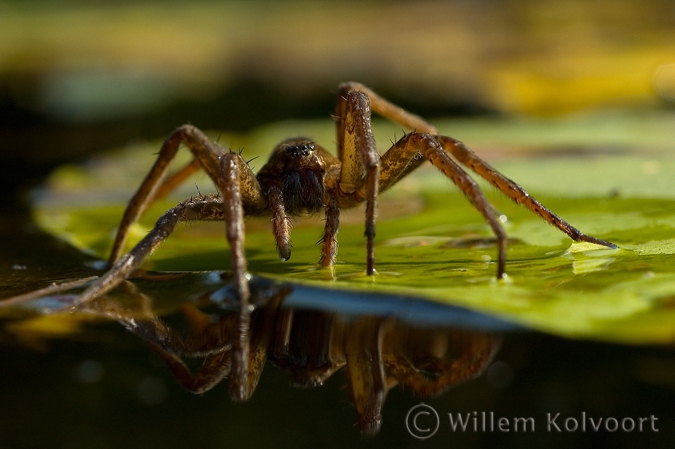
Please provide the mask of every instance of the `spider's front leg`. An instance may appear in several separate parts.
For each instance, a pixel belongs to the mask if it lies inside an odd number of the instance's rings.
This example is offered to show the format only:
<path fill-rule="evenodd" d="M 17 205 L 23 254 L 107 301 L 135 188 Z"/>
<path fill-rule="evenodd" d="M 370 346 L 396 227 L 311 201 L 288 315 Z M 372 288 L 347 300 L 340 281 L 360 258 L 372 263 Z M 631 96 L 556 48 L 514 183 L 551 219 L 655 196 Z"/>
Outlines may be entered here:
<path fill-rule="evenodd" d="M 384 191 L 419 166 L 426 158 L 457 185 L 478 211 L 482 214 L 497 236 L 499 248 L 497 278 L 503 278 L 505 271 L 506 234 L 494 210 L 475 181 L 464 171 L 452 157 L 488 181 L 517 203 L 523 205 L 556 227 L 576 241 L 585 241 L 617 249 L 613 243 L 587 235 L 562 219 L 531 196 L 520 186 L 491 167 L 460 142 L 452 138 L 438 135 L 436 128 L 419 117 L 387 101 L 362 84 L 352 82 L 339 85 L 336 110 L 338 154 L 343 166 L 339 186 L 341 205 L 350 206 L 366 200 L 372 213 L 366 216 L 366 237 L 372 227 L 369 239 L 369 248 L 371 248 L 374 235 L 374 210 L 378 187 L 370 188 L 374 174 L 379 178 L 379 190 Z M 379 160 L 378 169 L 364 170 L 376 154 L 370 128 L 370 107 L 377 113 L 406 127 L 418 131 L 403 137 Z M 372 249 L 369 250 L 369 262 L 373 256 Z"/>
<path fill-rule="evenodd" d="M 371 99 L 368 94 L 358 90 L 352 90 L 354 86 L 346 85 L 347 90 L 338 102 L 337 110 L 338 120 L 338 154 L 342 162 L 342 168 L 338 192 L 342 205 L 351 206 L 366 200 L 367 274 L 372 275 L 374 271 L 374 247 L 376 202 L 378 190 L 384 191 L 404 176 L 419 166 L 425 157 L 445 173 L 464 193 L 478 211 L 482 214 L 497 236 L 499 249 L 497 277 L 502 278 L 504 274 L 507 235 L 495 212 L 474 180 L 445 152 L 440 144 L 431 135 L 424 133 L 410 133 L 400 140 L 381 158 L 377 152 L 370 124 L 370 109 Z M 410 114 L 401 116 L 407 119 L 416 117 Z M 382 112 L 383 105 L 378 105 L 378 112 Z M 381 100 L 385 106 L 391 105 Z"/>
<path fill-rule="evenodd" d="M 393 173 L 392 169 L 381 175 L 380 160 L 373 136 L 370 122 L 371 110 L 408 128 L 431 134 L 437 134 L 436 128 L 421 118 L 384 99 L 362 84 L 354 82 L 342 83 L 338 88 L 335 114 L 337 133 L 337 152 L 342 166 L 337 191 L 339 207 L 351 207 L 366 200 L 366 218 L 365 235 L 367 239 L 367 275 L 374 275 L 374 248 L 375 224 L 378 190 L 383 189 L 383 180 L 388 186 L 403 177 L 419 165 L 420 161 L 406 162 L 405 166 Z M 335 235 L 337 231 L 337 218 L 339 211 L 333 202 L 329 202 L 326 212 L 326 228 L 323 253 L 321 261 L 323 266 L 331 266 L 336 252 Z M 332 222 L 336 226 L 328 226 Z"/>
<path fill-rule="evenodd" d="M 167 194 L 188 176 L 200 168 L 204 169 L 221 191 L 227 186 L 218 184 L 222 169 L 220 159 L 225 150 L 212 141 L 199 129 L 191 125 L 183 125 L 172 132 L 163 143 L 155 163 L 130 201 L 120 223 L 109 259 L 108 264 L 111 268 L 121 255 L 131 227 L 140 217 L 153 201 Z M 243 159 L 239 158 L 240 175 L 234 182 L 239 182 L 244 207 L 248 210 L 263 210 L 266 206 L 266 202 L 256 178 Z M 194 155 L 194 160 L 172 177 L 164 181 L 171 162 L 175 157 L 182 142 Z"/>
<path fill-rule="evenodd" d="M 238 298 L 247 304 L 249 295 L 244 250 L 244 211 L 255 212 L 264 209 L 267 205 L 255 175 L 241 156 L 237 153 L 227 152 L 213 142 L 200 130 L 190 125 L 184 125 L 173 132 L 164 142 L 155 163 L 129 203 L 121 221 L 109 260 L 110 270 L 84 292 L 76 304 L 81 304 L 99 296 L 113 288 L 132 273 L 173 231 L 178 222 L 185 221 L 205 221 L 214 220 L 225 221 L 227 236 L 230 245 L 234 288 Z M 175 156 L 181 143 L 186 145 L 221 193 L 221 198 L 213 196 L 200 197 L 184 201 L 161 216 L 152 231 L 128 253 L 118 260 L 131 227 L 154 200 L 158 191 L 166 190 L 167 183 L 162 186 L 162 181 L 168 170 L 169 164 Z M 173 178 L 169 182 L 172 188 L 176 186 Z M 194 167 L 194 162 L 186 167 Z"/>
<path fill-rule="evenodd" d="M 120 225 L 109 262 L 113 266 L 75 301 L 76 306 L 98 297 L 116 286 L 130 275 L 162 243 L 167 239 L 179 222 L 213 220 L 225 221 L 227 237 L 230 247 L 233 276 L 232 284 L 239 303 L 239 310 L 233 333 L 232 378 L 243 380 L 248 370 L 250 303 L 250 295 L 247 277 L 247 266 L 244 251 L 244 211 L 255 212 L 268 207 L 256 177 L 240 155 L 232 152 L 226 152 L 195 127 L 186 125 L 174 131 L 164 142 L 156 162 L 128 205 Z M 180 143 L 184 143 L 221 192 L 221 196 L 206 196 L 184 201 L 161 216 L 152 230 L 128 253 L 117 261 L 131 226 L 155 198 L 171 161 L 175 156 Z M 245 397 L 244 381 L 231 382 L 231 396 L 236 399 Z M 168 182 L 172 188 L 176 185 L 173 178 Z M 193 162 L 187 167 L 195 167 Z"/>
<path fill-rule="evenodd" d="M 338 137 L 338 156 L 341 162 L 341 171 L 337 191 L 339 205 L 349 207 L 366 201 L 366 212 L 365 235 L 367 242 L 367 275 L 374 275 L 374 248 L 376 205 L 379 185 L 380 158 L 376 148 L 370 122 L 370 103 L 367 95 L 359 91 L 351 90 L 346 92 L 344 97 L 340 95 L 336 110 Z"/>

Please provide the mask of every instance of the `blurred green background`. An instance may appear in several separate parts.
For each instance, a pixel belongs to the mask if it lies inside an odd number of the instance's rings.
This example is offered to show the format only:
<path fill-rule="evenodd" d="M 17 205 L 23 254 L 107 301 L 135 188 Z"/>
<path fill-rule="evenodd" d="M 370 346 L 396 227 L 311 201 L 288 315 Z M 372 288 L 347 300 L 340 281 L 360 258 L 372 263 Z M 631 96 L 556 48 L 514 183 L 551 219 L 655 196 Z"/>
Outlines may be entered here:
<path fill-rule="evenodd" d="M 264 123 L 294 118 L 325 117 L 333 110 L 333 89 L 341 81 L 359 80 L 394 101 L 426 117 L 493 114 L 556 115 L 597 108 L 670 108 L 675 98 L 675 13 L 672 1 L 601 0 L 592 2 L 577 0 L 511 0 L 391 2 L 265 1 L 171 1 L 61 2 L 12 0 L 0 2 L 0 182 L 6 191 L 27 178 L 35 179 L 57 164 L 99 149 L 119 146 L 139 138 L 161 138 L 177 126 L 188 121 L 204 129 L 246 130 Z"/>

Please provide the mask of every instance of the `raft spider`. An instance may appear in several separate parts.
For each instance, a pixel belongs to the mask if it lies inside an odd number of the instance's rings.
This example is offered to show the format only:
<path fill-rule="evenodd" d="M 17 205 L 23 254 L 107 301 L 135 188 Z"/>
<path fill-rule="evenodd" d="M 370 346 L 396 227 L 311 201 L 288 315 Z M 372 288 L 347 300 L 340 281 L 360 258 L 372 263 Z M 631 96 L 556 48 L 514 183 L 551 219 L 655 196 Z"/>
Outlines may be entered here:
<path fill-rule="evenodd" d="M 434 126 L 382 98 L 362 84 L 350 82 L 338 86 L 335 118 L 337 125 L 337 158 L 310 139 L 300 137 L 288 139 L 277 145 L 268 161 L 256 175 L 239 153 L 225 150 L 192 125 L 181 126 L 171 133 L 165 141 L 153 166 L 129 203 L 120 224 L 108 263 L 110 269 L 87 288 L 73 303 L 73 308 L 101 296 L 127 278 L 172 232 L 179 221 L 224 220 L 229 244 L 233 275 L 231 285 L 239 305 L 233 340 L 232 377 L 244 379 L 248 371 L 249 331 L 251 306 L 244 246 L 244 215 L 271 215 L 277 250 L 282 260 L 290 257 L 290 216 L 325 211 L 325 223 L 319 265 L 331 267 L 336 259 L 340 209 L 353 207 L 365 202 L 366 273 L 374 275 L 374 246 L 377 192 L 386 190 L 428 160 L 456 184 L 472 204 L 483 216 L 498 238 L 497 279 L 504 278 L 507 236 L 496 213 L 474 180 L 460 167 L 460 163 L 477 173 L 517 203 L 523 205 L 575 240 L 616 248 L 612 243 L 584 234 L 549 210 L 517 184 L 496 171 L 456 139 L 440 135 Z M 152 230 L 129 252 L 120 258 L 130 228 L 153 201 L 169 192 L 191 174 L 202 168 L 215 183 L 221 195 L 207 195 L 183 201 L 162 215 Z M 381 156 L 377 152 L 371 128 L 371 109 L 384 117 L 414 131 L 405 135 Z M 193 153 L 193 161 L 164 182 L 169 165 L 182 143 Z M 233 397 L 245 397 L 245 391 L 233 392 Z"/>

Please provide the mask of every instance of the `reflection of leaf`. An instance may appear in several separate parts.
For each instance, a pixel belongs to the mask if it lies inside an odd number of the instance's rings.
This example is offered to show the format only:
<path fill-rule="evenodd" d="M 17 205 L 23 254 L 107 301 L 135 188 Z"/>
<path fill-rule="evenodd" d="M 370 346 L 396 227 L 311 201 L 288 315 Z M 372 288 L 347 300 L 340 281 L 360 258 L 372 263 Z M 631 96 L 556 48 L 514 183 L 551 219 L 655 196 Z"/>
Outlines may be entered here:
<path fill-rule="evenodd" d="M 293 231 L 293 257 L 285 263 L 278 260 L 267 218 L 247 220 L 246 246 L 250 272 L 325 288 L 398 293 L 454 304 L 498 315 L 540 330 L 566 336 L 637 343 L 672 341 L 675 336 L 675 310 L 671 307 L 675 293 L 675 186 L 668 174 L 675 171 L 675 158 L 653 148 L 643 155 L 624 145 L 621 152 L 610 152 L 601 158 L 586 148 L 576 147 L 573 153 L 548 149 L 536 154 L 525 136 L 521 142 L 511 138 L 508 157 L 493 161 L 495 165 L 532 192 L 549 207 L 584 231 L 619 244 L 620 250 L 575 243 L 537 217 L 488 188 L 488 195 L 497 209 L 509 218 L 505 225 L 512 242 L 507 253 L 507 281 L 495 282 L 495 249 L 489 228 L 449 181 L 427 166 L 382 196 L 376 244 L 376 277 L 364 277 L 365 262 L 362 211 L 345 212 L 339 236 L 340 250 L 334 271 L 316 268 L 319 250 L 315 245 L 322 231 L 321 216 L 298 220 Z M 83 249 L 105 258 L 126 198 L 138 184 L 156 149 L 144 147 L 138 159 L 139 149 L 101 158 L 80 169 L 64 168 L 54 174 L 37 207 L 36 218 L 42 227 Z M 230 267 L 222 223 L 184 225 L 157 251 L 147 266 L 156 270 L 221 270 Z M 332 130 L 309 122 L 268 127 L 250 135 L 222 138 L 248 149 L 271 148 L 275 141 L 287 136 L 290 129 L 330 143 Z M 145 234 L 159 213 L 176 202 L 164 202 L 153 207 L 134 230 L 134 240 Z M 468 122 L 444 123 L 458 135 L 476 125 Z M 632 117 L 621 115 L 615 128 L 629 126 Z M 203 177 L 196 182 L 203 193 L 211 183 Z M 476 138 L 474 149 L 493 144 Z M 123 177 L 124 194 L 112 180 Z M 182 195 L 197 194 L 191 182 Z M 96 189 L 103 170 L 107 181 Z M 572 121 L 567 136 L 574 135 L 576 125 Z M 127 181 L 129 171 L 139 177 Z M 594 143 L 606 149 L 599 137 Z M 514 124 L 514 134 L 523 129 Z"/>

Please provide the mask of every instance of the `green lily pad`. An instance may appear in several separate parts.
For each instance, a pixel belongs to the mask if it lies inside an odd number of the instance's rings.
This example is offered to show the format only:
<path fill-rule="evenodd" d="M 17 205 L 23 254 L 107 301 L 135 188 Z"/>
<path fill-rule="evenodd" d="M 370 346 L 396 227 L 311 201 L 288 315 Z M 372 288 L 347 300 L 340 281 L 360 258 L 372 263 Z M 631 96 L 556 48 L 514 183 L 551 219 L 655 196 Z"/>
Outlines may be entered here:
<path fill-rule="evenodd" d="M 317 267 L 323 222 L 320 216 L 298 219 L 292 232 L 293 254 L 288 262 L 278 260 L 268 218 L 247 218 L 246 247 L 250 273 L 330 289 L 401 294 L 452 304 L 502 317 L 541 331 L 569 337 L 632 343 L 665 343 L 675 341 L 675 191 L 674 114 L 649 112 L 601 114 L 560 119 L 518 119 L 442 120 L 441 132 L 461 139 L 558 214 L 584 232 L 617 243 L 619 250 L 573 241 L 524 208 L 517 206 L 483 182 L 489 200 L 506 217 L 505 226 L 511 241 L 507 254 L 507 280 L 496 282 L 496 247 L 489 227 L 449 180 L 428 164 L 381 196 L 376 241 L 376 276 L 366 277 L 363 209 L 342 212 L 338 261 L 332 270 Z M 101 258 L 106 257 L 126 202 L 151 166 L 158 142 L 117 150 L 77 166 L 65 166 L 55 172 L 36 197 L 35 216 L 40 227 Z M 191 223 L 184 225 L 145 263 L 150 270 L 229 270 L 229 258 L 223 223 Z M 214 133 L 225 147 L 242 148 L 247 159 L 265 155 L 277 141 L 294 134 L 309 135 L 328 146 L 334 139 L 334 131 L 327 121 L 282 123 L 268 126 L 244 136 Z M 183 198 L 213 190 L 211 180 L 198 174 L 172 199 L 154 205 L 134 228 L 129 248 L 151 229 L 157 216 Z M 396 126 L 376 126 L 376 139 L 382 143 L 394 138 Z M 189 160 L 188 151 L 182 151 L 177 167 Z M 262 158 L 251 163 L 259 168 Z"/>

